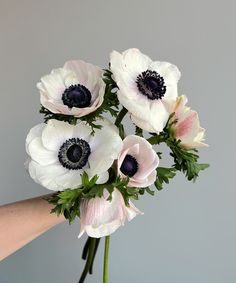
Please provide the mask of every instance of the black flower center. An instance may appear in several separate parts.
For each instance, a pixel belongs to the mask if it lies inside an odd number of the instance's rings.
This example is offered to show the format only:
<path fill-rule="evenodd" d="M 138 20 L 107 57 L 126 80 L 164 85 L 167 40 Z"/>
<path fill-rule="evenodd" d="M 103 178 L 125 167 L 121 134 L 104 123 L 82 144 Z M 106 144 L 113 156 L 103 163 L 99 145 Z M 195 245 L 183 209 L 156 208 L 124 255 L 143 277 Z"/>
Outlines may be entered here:
<path fill-rule="evenodd" d="M 66 169 L 73 170 L 82 169 L 86 164 L 88 160 L 88 158 L 91 152 L 90 146 L 89 145 L 85 140 L 77 138 L 72 138 L 63 143 L 59 150 L 58 156 L 59 160 L 63 167 L 68 168 Z"/>
<path fill-rule="evenodd" d="M 72 85 L 68 88 L 66 89 L 62 95 L 62 100 L 64 104 L 65 105 L 66 105 L 70 108 L 75 107 L 80 108 L 84 108 L 89 106 L 91 102 L 91 93 L 85 86 L 78 84 L 76 85 Z"/>
<path fill-rule="evenodd" d="M 124 159 L 120 168 L 120 171 L 125 175 L 129 177 L 133 177 L 136 173 L 138 170 L 138 163 L 136 159 L 132 156 L 128 154 L 127 154 Z"/>
<path fill-rule="evenodd" d="M 150 100 L 160 99 L 163 97 L 166 92 L 166 88 L 165 83 L 163 77 L 159 75 L 156 71 L 147 70 L 147 71 L 142 72 L 137 78 L 136 80 L 137 86 L 139 90 L 143 95 L 147 96 Z"/>

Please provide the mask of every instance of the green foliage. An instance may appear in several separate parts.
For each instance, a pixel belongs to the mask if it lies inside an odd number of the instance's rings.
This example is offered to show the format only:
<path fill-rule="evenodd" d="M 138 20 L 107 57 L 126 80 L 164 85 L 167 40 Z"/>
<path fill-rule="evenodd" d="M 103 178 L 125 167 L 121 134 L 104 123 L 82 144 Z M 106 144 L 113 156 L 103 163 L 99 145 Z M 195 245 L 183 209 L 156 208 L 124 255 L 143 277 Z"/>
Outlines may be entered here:
<path fill-rule="evenodd" d="M 61 121 L 68 122 L 69 124 L 76 125 L 78 118 L 75 117 L 70 115 L 57 114 L 53 113 L 47 109 L 43 106 L 40 107 L 42 108 L 38 111 L 42 114 L 44 114 L 44 122 L 46 123 L 51 119 L 55 119 Z"/>
<path fill-rule="evenodd" d="M 138 199 L 139 194 L 143 194 L 145 190 L 152 195 L 155 193 L 148 188 L 136 188 L 128 186 L 129 178 L 122 179 L 121 177 L 114 177 L 114 172 L 112 172 L 110 180 L 107 184 L 95 184 L 99 176 L 95 176 L 92 178 L 90 180 L 86 172 L 84 172 L 82 176 L 82 185 L 80 188 L 72 189 L 67 189 L 61 192 L 58 192 L 47 198 L 48 202 L 54 205 L 54 207 L 51 212 L 58 215 L 63 214 L 67 220 L 68 219 L 70 223 L 74 221 L 75 218 L 80 216 L 80 203 L 83 198 L 88 200 L 97 197 L 102 197 L 105 188 L 109 192 L 109 196 L 107 201 L 112 201 L 112 193 L 115 187 L 120 191 L 124 199 L 125 205 L 129 206 L 130 199 Z"/>
<path fill-rule="evenodd" d="M 190 150 L 185 148 L 181 147 L 181 141 L 177 141 L 171 138 L 166 142 L 172 152 L 170 153 L 174 160 L 174 167 L 179 171 L 183 172 L 188 180 L 191 181 L 195 182 L 198 176 L 200 171 L 205 169 L 209 167 L 209 164 L 204 164 L 198 163 L 199 155 L 198 156 L 198 151 L 195 149 Z"/>
<path fill-rule="evenodd" d="M 103 80 L 106 84 L 105 88 L 104 99 L 102 105 L 95 111 L 85 116 L 79 118 L 69 115 L 57 114 L 53 113 L 44 107 L 42 106 L 39 112 L 43 114 L 44 114 L 44 121 L 46 122 L 51 119 L 56 119 L 62 121 L 67 122 L 75 126 L 78 120 L 84 121 L 87 124 L 92 128 L 92 133 L 94 133 L 94 129 L 100 129 L 102 126 L 98 124 L 97 120 L 99 119 L 103 119 L 103 114 L 107 112 L 109 112 L 113 117 L 117 117 L 118 116 L 119 102 L 116 93 L 117 89 L 117 85 L 116 84 L 112 78 L 112 74 L 110 70 L 106 70 L 104 71 Z"/>
<path fill-rule="evenodd" d="M 154 184 L 158 191 L 163 189 L 163 185 L 164 183 L 168 184 L 170 179 L 174 178 L 176 174 L 176 168 L 173 167 L 171 168 L 158 167 L 156 170 L 157 172 L 157 178 Z"/>
<path fill-rule="evenodd" d="M 62 192 L 58 192 L 46 199 L 49 203 L 54 205 L 54 207 L 51 211 L 51 213 L 55 213 L 58 215 L 62 214 L 64 215 L 66 219 L 68 219 L 70 223 L 73 222 L 76 216 L 80 217 L 80 212 L 79 208 L 81 197 L 82 191 L 81 189 L 77 189 L 71 190 L 72 189 L 68 189 Z"/>
<path fill-rule="evenodd" d="M 170 116 L 166 126 L 163 131 L 159 135 L 155 134 L 151 134 L 152 136 L 147 140 L 152 144 L 159 144 L 164 142 L 169 147 L 171 151 L 170 155 L 174 158 L 174 165 L 170 168 L 165 169 L 171 169 L 173 175 L 173 170 L 177 170 L 183 172 L 188 180 L 195 182 L 198 176 L 199 176 L 199 172 L 209 167 L 209 164 L 204 164 L 198 163 L 199 156 L 197 149 L 187 149 L 181 146 L 181 140 L 176 140 L 172 134 L 171 126 L 178 121 L 173 119 L 174 113 L 170 115 Z M 165 179 L 163 181 L 158 179 L 155 184 L 158 190 L 162 189 L 163 182 L 166 182 Z M 159 174 L 163 172 L 159 170 Z M 163 178 L 162 174 L 159 178 Z"/>
<path fill-rule="evenodd" d="M 61 192 L 58 192 L 54 194 L 47 199 L 49 203 L 53 204 L 55 207 L 51 210 L 53 211 L 50 212 L 58 214 L 57 215 L 63 214 L 64 215 L 66 219 L 68 219 L 70 223 L 73 222 L 76 216 L 80 217 L 80 212 L 79 208 L 81 200 L 82 199 L 87 198 L 91 198 L 96 196 L 100 196 L 102 195 L 99 189 L 95 192 L 91 192 L 92 189 L 97 186 L 96 183 L 98 176 L 94 176 L 93 178 L 90 179 L 85 171 L 84 173 L 81 177 L 82 181 L 82 185 L 80 188 L 72 189 L 67 189 Z"/>
<path fill-rule="evenodd" d="M 143 137 L 143 130 L 137 126 L 135 126 L 135 135 L 142 137 Z"/>

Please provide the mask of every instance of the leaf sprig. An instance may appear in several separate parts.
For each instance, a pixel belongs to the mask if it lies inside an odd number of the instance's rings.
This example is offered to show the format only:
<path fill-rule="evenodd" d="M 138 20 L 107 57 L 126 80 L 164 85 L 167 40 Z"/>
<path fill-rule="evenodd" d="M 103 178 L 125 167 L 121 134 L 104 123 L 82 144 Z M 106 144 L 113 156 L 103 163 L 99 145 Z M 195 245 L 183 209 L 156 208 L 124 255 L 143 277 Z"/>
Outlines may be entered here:
<path fill-rule="evenodd" d="M 71 189 L 69 188 L 61 192 L 57 192 L 46 199 L 48 202 L 54 205 L 54 207 L 51 211 L 51 213 L 55 213 L 58 215 L 62 214 L 71 224 L 75 219 L 76 217 L 80 217 L 80 206 L 81 200 L 86 199 L 88 200 L 97 197 L 102 197 L 105 189 L 109 192 L 109 197 L 108 195 L 107 201 L 112 201 L 112 193 L 115 187 L 120 191 L 124 199 L 125 205 L 129 206 L 130 199 L 136 199 L 146 191 L 153 195 L 154 192 L 147 188 L 136 188 L 128 186 L 129 178 L 125 178 L 123 179 L 119 176 L 105 184 L 96 184 L 98 177 L 97 175 L 89 179 L 88 173 L 84 172 L 81 177 L 82 179 L 82 186 L 79 188 Z"/>
<path fill-rule="evenodd" d="M 169 183 L 169 179 L 173 178 L 178 170 L 179 171 L 183 172 L 188 180 L 195 182 L 198 176 L 199 176 L 199 172 L 209 167 L 209 164 L 201 163 L 198 162 L 199 157 L 197 149 L 187 149 L 181 146 L 181 140 L 176 140 L 172 133 L 171 128 L 173 124 L 177 123 L 177 119 L 171 119 L 174 117 L 174 113 L 170 115 L 170 116 L 166 126 L 163 131 L 159 135 L 151 133 L 149 134 L 153 135 L 147 140 L 152 144 L 159 144 L 164 142 L 171 150 L 170 155 L 174 158 L 174 163 L 172 167 L 168 168 L 158 167 L 157 172 L 157 179 L 155 183 L 156 188 L 160 191 L 163 187 L 163 183 Z"/>
<path fill-rule="evenodd" d="M 176 174 L 176 168 L 173 167 L 169 168 L 162 167 L 158 167 L 156 170 L 157 174 L 157 178 L 154 184 L 157 189 L 158 190 L 162 190 L 163 188 L 164 183 L 169 184 L 170 179 L 174 178 Z"/>

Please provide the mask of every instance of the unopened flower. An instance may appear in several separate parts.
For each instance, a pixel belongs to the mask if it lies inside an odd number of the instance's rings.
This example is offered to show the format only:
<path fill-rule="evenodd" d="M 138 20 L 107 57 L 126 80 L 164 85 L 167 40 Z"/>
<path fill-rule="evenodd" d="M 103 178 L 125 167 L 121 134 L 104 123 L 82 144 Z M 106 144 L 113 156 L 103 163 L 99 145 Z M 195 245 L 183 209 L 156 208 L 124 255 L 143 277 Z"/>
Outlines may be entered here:
<path fill-rule="evenodd" d="M 140 136 L 131 135 L 126 137 L 123 141 L 123 147 L 121 152 L 118 157 L 118 163 L 117 161 L 118 170 L 118 174 L 122 177 L 129 177 L 129 186 L 138 187 L 146 187 L 153 184 L 156 179 L 156 169 L 159 163 L 159 159 L 156 153 L 148 141 Z"/>
<path fill-rule="evenodd" d="M 67 115 L 72 115 L 76 117 L 81 117 L 95 111 L 99 107 L 100 107 L 103 101 L 105 85 L 102 79 L 102 70 L 98 67 L 80 60 L 73 60 L 65 63 L 64 67 L 52 70 L 50 74 L 43 76 L 37 86 L 40 91 L 40 99 L 43 106 L 52 112 L 55 113 Z"/>
<path fill-rule="evenodd" d="M 205 129 L 200 126 L 198 114 L 197 112 L 192 110 L 186 106 L 187 101 L 187 97 L 183 95 L 177 98 L 171 109 L 171 113 L 174 113 L 173 117 L 172 117 L 170 122 L 175 122 L 170 125 L 171 134 L 178 140 L 181 140 L 181 145 L 186 148 L 190 149 L 200 147 L 205 147 L 209 145 L 203 143 L 204 137 Z"/>
<path fill-rule="evenodd" d="M 117 158 L 122 146 L 122 141 L 114 126 L 109 124 L 106 120 L 98 122 L 103 126 L 101 130 L 95 130 L 94 135 L 91 135 L 91 128 L 82 122 L 75 126 L 67 123 L 56 120 L 49 120 L 48 124 L 40 124 L 31 129 L 26 140 L 26 150 L 30 157 L 26 165 L 30 175 L 36 182 L 51 190 L 60 191 L 69 188 L 78 188 L 81 184 L 81 174 L 85 171 L 90 178 L 96 175 L 100 176 L 97 183 L 105 183 L 108 179 L 108 170 Z"/>
<path fill-rule="evenodd" d="M 177 96 L 177 83 L 180 77 L 180 73 L 177 67 L 169 63 L 165 62 L 152 61 L 149 57 L 143 54 L 137 49 L 129 49 L 121 53 L 114 51 L 112 52 L 110 58 L 111 70 L 119 89 L 117 93 L 120 102 L 131 114 L 131 119 L 136 125 L 145 130 L 151 132 L 161 132 L 165 126 L 169 116 L 168 108 L 175 100 Z"/>
<path fill-rule="evenodd" d="M 97 197 L 89 200 L 87 199 L 82 200 L 80 206 L 80 222 L 81 224 L 79 238 L 86 232 L 90 237 L 98 238 L 106 236 L 111 234 L 116 231 L 119 227 L 125 223 L 125 220 L 131 221 L 135 216 L 142 213 L 136 208 L 132 202 L 129 203 L 129 206 L 126 206 L 122 195 L 116 187 L 112 193 L 112 199 L 108 201 L 109 195 L 108 190 L 104 189 L 103 197 Z"/>

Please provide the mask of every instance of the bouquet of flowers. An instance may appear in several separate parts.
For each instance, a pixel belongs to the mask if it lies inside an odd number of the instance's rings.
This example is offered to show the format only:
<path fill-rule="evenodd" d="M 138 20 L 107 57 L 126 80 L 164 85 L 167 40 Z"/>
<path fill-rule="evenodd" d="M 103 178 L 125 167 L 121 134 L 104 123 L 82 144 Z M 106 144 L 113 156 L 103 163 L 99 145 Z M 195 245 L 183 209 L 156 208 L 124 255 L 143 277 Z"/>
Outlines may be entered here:
<path fill-rule="evenodd" d="M 44 114 L 44 122 L 32 128 L 28 134 L 26 141 L 26 150 L 29 156 L 26 165 L 28 172 L 34 181 L 55 192 L 46 200 L 53 205 L 52 213 L 63 214 L 70 223 L 78 217 L 80 221 L 80 237 L 87 232 L 88 238 L 83 250 L 82 258 L 87 261 L 79 282 L 83 283 L 88 273 L 92 274 L 92 268 L 97 249 L 101 238 L 105 236 L 104 270 L 103 283 L 108 282 L 108 264 L 109 236 L 127 221 L 142 213 L 132 202 L 146 193 L 154 195 L 155 191 L 149 187 L 153 185 L 158 190 L 162 190 L 164 184 L 174 177 L 178 171 L 182 172 L 188 180 L 195 181 L 200 171 L 206 169 L 210 165 L 198 163 L 198 152 L 196 148 L 208 146 L 204 142 L 204 129 L 200 127 L 198 114 L 187 106 L 187 96 L 178 96 L 177 85 L 181 73 L 176 66 L 167 62 L 153 61 L 137 49 L 129 49 L 121 53 L 114 51 L 110 54 L 110 60 L 108 69 L 103 69 L 80 60 L 67 61 L 62 68 L 53 69 L 50 74 L 43 76 L 37 86 L 39 90 L 41 106 L 40 113 Z M 160 167 L 162 154 L 153 148 L 164 142 L 168 146 L 173 162 L 171 167 Z M 127 114 L 134 127 L 134 134 L 126 135 L 126 130 L 122 121 Z"/>

